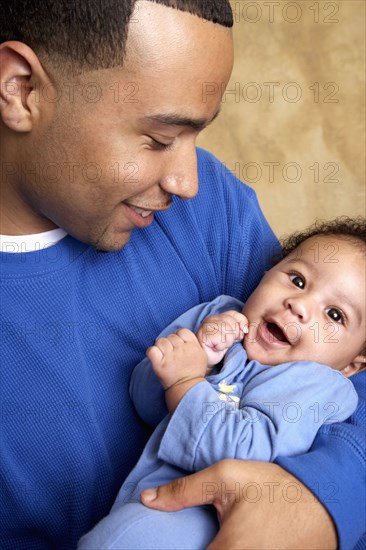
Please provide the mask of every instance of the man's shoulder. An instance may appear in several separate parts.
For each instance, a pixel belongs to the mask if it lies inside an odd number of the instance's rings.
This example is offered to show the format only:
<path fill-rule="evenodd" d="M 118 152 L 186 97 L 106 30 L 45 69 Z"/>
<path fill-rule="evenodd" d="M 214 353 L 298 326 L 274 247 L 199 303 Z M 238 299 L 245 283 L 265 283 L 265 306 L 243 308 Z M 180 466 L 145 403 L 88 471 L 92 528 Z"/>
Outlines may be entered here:
<path fill-rule="evenodd" d="M 210 152 L 201 148 L 197 147 L 198 173 L 200 188 L 211 190 L 216 194 L 218 186 L 223 193 L 238 193 L 245 197 L 256 200 L 256 195 L 255 191 L 243 182 L 239 180 L 233 172 L 227 167 L 225 163 L 221 161 Z"/>

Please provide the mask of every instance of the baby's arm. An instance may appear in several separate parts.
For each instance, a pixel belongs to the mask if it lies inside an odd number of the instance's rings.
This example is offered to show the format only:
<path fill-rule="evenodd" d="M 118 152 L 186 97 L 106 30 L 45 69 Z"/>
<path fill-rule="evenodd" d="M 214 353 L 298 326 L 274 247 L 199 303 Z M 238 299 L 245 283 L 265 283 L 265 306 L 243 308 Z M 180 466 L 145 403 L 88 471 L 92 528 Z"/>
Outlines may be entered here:
<path fill-rule="evenodd" d="M 155 428 L 168 412 L 165 400 L 165 392 L 152 367 L 151 363 L 146 356 L 135 368 L 132 373 L 130 383 L 130 395 L 134 405 L 140 417 L 148 424 Z M 170 334 L 177 331 L 183 327 L 187 327 L 195 333 L 207 317 L 211 315 L 235 309 L 240 312 L 244 304 L 237 299 L 227 296 L 219 296 L 212 301 L 195 306 L 181 315 L 162 330 L 158 338 L 166 337 Z"/>
<path fill-rule="evenodd" d="M 151 362 L 154 371 L 165 391 L 166 403 L 170 412 L 174 412 L 176 407 L 187 391 L 197 384 L 205 381 L 205 376 L 207 368 L 207 355 L 200 345 L 195 335 L 189 329 L 180 329 L 175 333 L 171 334 L 166 337 L 158 339 L 156 343 L 147 350 L 147 357 Z"/>
<path fill-rule="evenodd" d="M 147 357 L 151 362 L 155 373 L 165 390 L 166 394 L 166 401 L 169 411 L 173 412 L 187 391 L 199 383 L 205 381 L 205 375 L 209 374 L 212 367 L 220 362 L 227 350 L 237 340 L 242 339 L 247 330 L 247 320 L 245 316 L 233 310 L 206 318 L 195 336 L 189 329 L 181 329 L 163 338 L 158 339 L 156 343 L 147 350 Z"/>
<path fill-rule="evenodd" d="M 307 362 L 281 364 L 274 367 L 264 367 L 252 361 L 244 369 L 251 369 L 246 378 L 239 409 L 232 404 L 221 400 L 214 388 L 208 383 L 198 385 L 185 395 L 171 419 L 161 442 L 158 455 L 160 459 L 190 471 L 197 471 L 225 458 L 272 461 L 278 456 L 290 456 L 306 452 L 310 447 L 320 426 L 326 422 L 337 422 L 348 418 L 357 405 L 357 396 L 351 382 L 340 373 L 323 365 Z"/>
<path fill-rule="evenodd" d="M 130 395 L 133 403 L 140 417 L 148 424 L 156 427 L 168 412 L 165 401 L 165 392 L 153 369 L 148 357 L 145 357 L 134 369 L 131 375 L 130 386 Z M 243 307 L 243 303 L 229 296 L 219 296 L 212 301 L 195 306 L 181 315 L 162 330 L 158 338 L 166 337 L 175 332 L 183 327 L 187 327 L 195 333 L 208 316 L 235 309 L 240 312 Z"/>

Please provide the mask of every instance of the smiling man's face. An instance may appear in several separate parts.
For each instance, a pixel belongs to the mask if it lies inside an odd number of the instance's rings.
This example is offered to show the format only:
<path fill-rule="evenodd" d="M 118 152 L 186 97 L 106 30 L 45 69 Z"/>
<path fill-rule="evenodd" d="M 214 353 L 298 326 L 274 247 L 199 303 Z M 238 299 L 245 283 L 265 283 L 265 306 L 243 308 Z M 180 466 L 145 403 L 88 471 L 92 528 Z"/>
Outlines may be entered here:
<path fill-rule="evenodd" d="M 244 342 L 249 359 L 255 359 L 263 364 L 274 365 L 291 361 L 310 360 L 324 364 L 338 370 L 343 370 L 360 354 L 365 342 L 365 307 L 366 299 L 365 288 L 366 272 L 365 254 L 361 243 L 331 235 L 332 236 L 314 236 L 303 242 L 297 249 L 266 273 L 262 280 L 245 305 L 243 311 L 250 323 L 249 333 Z"/>
<path fill-rule="evenodd" d="M 84 73 L 72 82 L 59 82 L 60 100 L 54 105 L 47 105 L 48 110 L 29 134 L 24 134 L 18 156 L 24 169 L 13 177 L 13 202 L 20 218 L 29 220 L 27 233 L 37 232 L 59 226 L 73 236 L 102 250 L 111 251 L 119 249 L 129 240 L 132 229 L 145 227 L 153 221 L 153 212 L 169 208 L 174 195 L 186 199 L 192 198 L 198 190 L 195 142 L 198 133 L 216 117 L 232 68 L 232 39 L 230 29 L 201 19 L 191 14 L 143 0 L 130 24 L 124 66 Z M 35 175 L 36 162 L 40 168 L 40 174 Z M 47 90 L 48 97 L 52 97 L 52 90 Z"/>

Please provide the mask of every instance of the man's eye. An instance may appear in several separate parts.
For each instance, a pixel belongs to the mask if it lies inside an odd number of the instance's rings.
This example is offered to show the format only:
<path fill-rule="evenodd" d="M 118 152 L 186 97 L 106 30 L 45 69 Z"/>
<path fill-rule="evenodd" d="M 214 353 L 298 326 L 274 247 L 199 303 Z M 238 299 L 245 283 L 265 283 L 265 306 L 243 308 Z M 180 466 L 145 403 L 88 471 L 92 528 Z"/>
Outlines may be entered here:
<path fill-rule="evenodd" d="M 292 283 L 296 286 L 301 289 L 304 289 L 305 287 L 305 279 L 299 275 L 294 273 L 293 273 L 289 275 L 289 277 Z"/>
<path fill-rule="evenodd" d="M 167 144 L 165 144 L 151 137 L 152 143 L 155 149 L 159 150 L 164 151 L 170 150 L 173 146 L 173 143 Z"/>
<path fill-rule="evenodd" d="M 342 312 L 336 308 L 332 307 L 328 308 L 326 310 L 327 315 L 331 318 L 331 320 L 341 324 L 344 324 L 344 316 Z"/>

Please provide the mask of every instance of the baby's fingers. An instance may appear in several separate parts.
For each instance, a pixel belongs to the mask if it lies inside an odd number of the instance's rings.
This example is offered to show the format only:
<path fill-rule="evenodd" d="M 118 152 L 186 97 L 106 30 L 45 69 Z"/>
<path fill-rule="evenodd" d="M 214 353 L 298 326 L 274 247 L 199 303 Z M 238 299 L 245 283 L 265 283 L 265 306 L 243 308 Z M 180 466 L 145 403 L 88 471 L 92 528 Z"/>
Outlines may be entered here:
<path fill-rule="evenodd" d="M 173 350 L 173 344 L 170 338 L 171 334 L 167 337 L 163 337 L 158 339 L 153 347 L 155 347 L 159 349 L 163 355 Z"/>
<path fill-rule="evenodd" d="M 230 310 L 224 314 L 227 315 L 234 321 L 234 323 L 239 330 L 241 330 L 244 334 L 248 333 L 248 327 L 249 323 L 247 317 L 241 313 L 234 310 Z"/>
<path fill-rule="evenodd" d="M 155 345 L 149 347 L 146 352 L 146 355 L 152 364 L 158 363 L 162 361 L 163 355 L 162 351 Z"/>
<path fill-rule="evenodd" d="M 197 341 L 197 339 L 193 332 L 186 328 L 182 328 L 177 330 L 175 334 L 174 332 L 161 340 L 167 340 L 170 345 L 171 345 L 171 349 L 180 347 L 185 345 L 185 344 Z M 168 351 L 165 347 L 166 345 L 163 341 L 164 350 Z"/>
<path fill-rule="evenodd" d="M 213 317 L 203 323 L 199 337 L 201 342 L 205 344 L 212 343 L 219 346 L 225 343 L 230 346 L 236 340 L 243 340 L 244 334 L 248 332 L 248 325 L 246 317 L 240 313 L 235 311 L 228 311 L 215 317 Z"/>
<path fill-rule="evenodd" d="M 182 329 L 177 330 L 176 335 L 180 338 L 185 342 L 187 343 L 192 342 L 196 342 L 197 340 L 197 338 L 195 334 L 190 330 L 186 328 L 182 328 Z"/>

